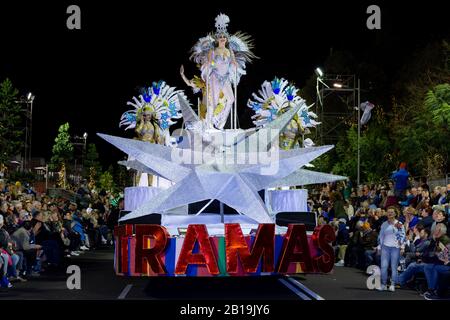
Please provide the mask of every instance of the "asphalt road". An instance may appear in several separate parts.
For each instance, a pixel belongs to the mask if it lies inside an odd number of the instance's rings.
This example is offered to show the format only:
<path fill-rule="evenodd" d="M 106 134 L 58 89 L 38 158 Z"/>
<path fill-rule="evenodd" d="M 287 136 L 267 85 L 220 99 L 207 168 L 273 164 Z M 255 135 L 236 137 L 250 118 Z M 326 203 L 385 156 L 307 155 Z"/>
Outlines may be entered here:
<path fill-rule="evenodd" d="M 367 275 L 360 271 L 352 268 L 336 267 L 332 274 L 322 275 L 313 274 L 290 277 L 238 277 L 208 278 L 162 277 L 158 278 L 136 277 L 130 278 L 116 276 L 113 271 L 113 253 L 111 249 L 102 249 L 86 253 L 78 257 L 72 258 L 65 263 L 79 266 L 81 271 L 81 290 L 69 290 L 66 283 L 68 275 L 64 269 L 40 276 L 24 283 L 13 283 L 14 287 L 10 289 L 0 291 L 0 299 L 29 300 L 129 300 L 254 300 L 262 301 L 281 300 L 387 300 L 424 300 L 415 291 L 405 290 L 398 290 L 394 293 L 371 291 L 366 288 Z"/>

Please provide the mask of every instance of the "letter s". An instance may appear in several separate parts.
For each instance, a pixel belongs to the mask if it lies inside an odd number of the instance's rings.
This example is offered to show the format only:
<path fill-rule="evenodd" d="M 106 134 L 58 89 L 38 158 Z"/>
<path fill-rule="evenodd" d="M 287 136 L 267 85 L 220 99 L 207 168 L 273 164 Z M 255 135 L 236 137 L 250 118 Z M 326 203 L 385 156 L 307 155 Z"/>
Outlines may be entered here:
<path fill-rule="evenodd" d="M 316 246 L 323 253 L 319 256 L 314 258 L 315 264 L 319 272 L 328 273 L 333 269 L 335 257 L 333 248 L 330 244 L 335 241 L 335 233 L 333 229 L 330 225 L 321 225 L 323 226 L 316 227 L 313 234 L 313 240 Z"/>

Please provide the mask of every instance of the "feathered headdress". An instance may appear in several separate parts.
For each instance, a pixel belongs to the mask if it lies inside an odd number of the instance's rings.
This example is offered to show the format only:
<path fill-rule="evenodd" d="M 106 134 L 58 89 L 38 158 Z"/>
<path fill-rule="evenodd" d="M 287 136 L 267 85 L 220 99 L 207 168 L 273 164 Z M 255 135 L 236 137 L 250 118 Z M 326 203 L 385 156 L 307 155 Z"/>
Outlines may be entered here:
<path fill-rule="evenodd" d="M 216 30 L 215 35 L 211 33 L 204 37 L 200 38 L 191 50 L 191 54 L 190 59 L 200 66 L 204 66 L 208 59 L 209 52 L 214 49 L 215 37 L 221 34 L 225 34 L 228 39 L 229 49 L 233 52 L 237 65 L 237 82 L 239 82 L 241 76 L 246 74 L 246 63 L 257 57 L 252 53 L 253 44 L 250 36 L 244 33 L 237 32 L 233 35 L 230 35 L 227 30 L 228 24 L 230 20 L 228 16 L 221 13 L 216 17 L 215 22 Z"/>
<path fill-rule="evenodd" d="M 228 24 L 230 21 L 229 17 L 227 15 L 220 13 L 215 19 L 215 23 L 216 31 L 215 35 L 216 37 L 223 34 L 229 37 L 229 35 L 227 29 Z"/>
<path fill-rule="evenodd" d="M 142 114 L 150 114 L 154 120 L 155 124 L 159 126 L 162 131 L 166 131 L 171 125 L 176 123 L 172 120 L 182 118 L 178 96 L 179 94 L 186 99 L 186 98 L 182 90 L 175 90 L 175 87 L 170 87 L 163 81 L 158 82 L 153 82 L 151 87 L 141 89 L 141 93 L 138 98 L 132 97 L 133 101 L 127 102 L 127 105 L 131 105 L 135 109 L 129 110 L 122 114 L 119 126 L 126 126 L 125 130 L 136 128 L 137 119 L 139 119 Z"/>
<path fill-rule="evenodd" d="M 291 108 L 300 104 L 301 106 L 298 112 L 294 117 L 300 125 L 299 128 L 303 133 L 307 132 L 307 128 L 314 127 L 320 123 L 314 120 L 317 116 L 308 109 L 312 107 L 306 105 L 305 100 L 298 95 L 298 90 L 295 86 L 284 79 L 275 77 L 271 82 L 266 81 L 262 84 L 262 88 L 258 92 L 258 94 L 253 93 L 253 100 L 249 99 L 247 105 L 256 113 L 252 117 L 254 124 L 258 127 L 263 127 L 287 111 Z M 285 130 L 293 131 L 298 130 L 288 126 Z"/>

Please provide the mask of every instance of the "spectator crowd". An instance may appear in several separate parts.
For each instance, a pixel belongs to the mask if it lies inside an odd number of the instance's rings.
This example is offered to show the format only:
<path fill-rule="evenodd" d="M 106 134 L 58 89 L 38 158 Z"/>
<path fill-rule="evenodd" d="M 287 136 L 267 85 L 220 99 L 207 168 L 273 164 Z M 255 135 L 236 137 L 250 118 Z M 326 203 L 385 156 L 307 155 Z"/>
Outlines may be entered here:
<path fill-rule="evenodd" d="M 317 213 L 317 224 L 330 224 L 336 232 L 335 248 L 336 256 L 335 267 L 349 267 L 367 270 L 369 266 L 378 265 L 380 272 L 380 291 L 417 290 L 428 300 L 444 299 L 447 295 L 450 282 L 450 229 L 448 222 L 450 203 L 450 184 L 430 189 L 426 179 L 412 180 L 403 162 L 385 184 L 354 186 L 350 181 L 326 184 L 308 200 L 309 210 Z M 0 287 L 12 288 L 15 281 L 27 281 L 44 273 L 51 273 L 64 268 L 72 258 L 81 255 L 86 251 L 113 244 L 112 232 L 123 206 L 123 199 L 104 191 L 89 190 L 84 183 L 77 187 L 74 199 L 38 194 L 28 185 L 22 186 L 20 182 L 13 183 L 0 180 Z"/>
<path fill-rule="evenodd" d="M 426 179 L 412 180 L 403 162 L 397 171 L 392 174 L 391 179 L 386 184 L 354 186 L 349 182 L 328 184 L 308 201 L 310 210 L 317 212 L 318 224 L 329 224 L 334 227 L 336 234 L 335 248 L 336 256 L 335 266 L 355 267 L 365 271 L 370 265 L 378 265 L 380 269 L 381 284 L 377 289 L 381 291 L 393 291 L 397 289 L 418 290 L 427 300 L 444 299 L 447 294 L 450 281 L 450 266 L 449 255 L 450 243 L 448 223 L 450 196 L 450 183 L 446 186 L 436 186 L 431 191 Z"/>
<path fill-rule="evenodd" d="M 112 245 L 112 231 L 118 220 L 119 212 L 123 207 L 123 199 L 114 198 L 110 193 L 104 191 L 96 192 L 87 188 L 84 184 L 80 185 L 72 199 L 57 197 L 51 197 L 45 194 L 38 194 L 28 185 L 23 186 L 20 182 L 12 183 L 0 180 L 0 284 L 2 288 L 12 288 L 15 281 L 25 282 L 39 276 L 43 273 L 56 273 L 70 263 L 70 259 L 80 255 L 89 250 L 94 250 L 100 247 Z"/>

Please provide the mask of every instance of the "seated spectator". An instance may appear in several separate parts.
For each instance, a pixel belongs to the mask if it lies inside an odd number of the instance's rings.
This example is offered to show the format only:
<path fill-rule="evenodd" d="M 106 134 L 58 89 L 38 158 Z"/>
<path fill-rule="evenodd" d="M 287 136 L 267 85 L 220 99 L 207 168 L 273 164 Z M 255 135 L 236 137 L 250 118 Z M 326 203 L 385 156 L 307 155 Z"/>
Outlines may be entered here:
<path fill-rule="evenodd" d="M 416 260 L 409 263 L 405 271 L 401 273 L 398 279 L 398 287 L 403 288 L 409 283 L 413 280 L 416 275 L 424 272 L 425 264 L 429 261 L 429 257 L 433 256 L 434 254 L 435 247 L 434 243 L 435 239 L 431 239 L 433 240 L 429 241 L 427 246 L 424 246 L 423 250 L 417 257 L 414 253 Z M 424 229 L 421 231 L 425 230 L 427 229 Z"/>
<path fill-rule="evenodd" d="M 35 244 L 30 244 L 30 235 L 32 231 L 32 226 L 31 221 L 25 221 L 22 226 L 22 227 L 12 234 L 11 238 L 15 241 L 16 247 L 16 251 L 23 254 L 25 265 L 26 263 L 25 274 L 28 276 L 38 276 L 39 274 L 31 270 L 36 262 L 37 256 L 37 252 L 42 249 L 42 246 Z"/>
<path fill-rule="evenodd" d="M 3 271 L 5 271 L 7 276 L 8 276 L 8 280 L 15 281 L 19 280 L 20 281 L 27 281 L 22 278 L 18 275 L 18 269 L 21 269 L 22 263 L 22 258 L 23 258 L 21 254 L 17 254 L 14 250 L 14 246 L 13 241 L 10 236 L 8 232 L 4 228 L 4 221 L 2 216 L 0 216 L 0 249 L 4 255 L 8 256 L 8 260 L 7 269 Z"/>
<path fill-rule="evenodd" d="M 420 188 L 412 187 L 411 190 L 411 194 L 413 197 L 410 201 L 408 205 L 408 206 L 412 206 L 414 209 L 417 205 L 421 200 L 422 198 L 421 192 L 422 194 L 422 189 Z"/>
<path fill-rule="evenodd" d="M 325 216 L 321 214 L 318 218 L 317 225 L 324 225 L 328 224 L 328 220 L 326 216 L 325 218 Z"/>
<path fill-rule="evenodd" d="M 378 209 L 374 210 L 372 216 L 368 218 L 370 219 L 368 221 L 370 224 L 372 229 L 379 233 L 382 223 L 386 221 L 387 219 L 385 210 L 384 210 L 380 208 L 376 208 Z"/>
<path fill-rule="evenodd" d="M 430 201 L 429 192 L 428 190 L 424 190 L 423 189 L 421 198 L 420 200 L 416 207 L 417 210 L 419 211 L 430 206 Z"/>
<path fill-rule="evenodd" d="M 346 249 L 344 261 L 344 265 L 350 267 L 357 267 L 359 262 L 358 260 L 359 254 L 361 250 L 361 245 L 362 227 L 364 223 L 363 221 L 357 221 L 353 231 L 350 229 L 348 245 Z"/>
<path fill-rule="evenodd" d="M 338 255 L 337 253 L 338 262 L 334 265 L 339 266 L 344 266 L 345 262 L 345 255 L 347 247 L 347 245 L 349 241 L 349 233 L 346 224 L 346 220 L 344 219 L 339 219 L 337 227 L 336 236 L 336 244 L 338 248 Z"/>
<path fill-rule="evenodd" d="M 63 222 L 57 206 L 55 203 L 50 203 L 49 206 L 50 212 L 49 219 L 47 223 L 50 230 L 52 239 L 58 242 L 59 246 L 64 249 L 69 249 L 70 239 L 66 235 L 66 231 L 63 226 Z"/>
<path fill-rule="evenodd" d="M 436 186 L 433 190 L 433 194 L 431 196 L 431 200 L 430 202 L 431 206 L 437 205 L 439 204 L 439 200 L 441 197 L 441 190 L 439 186 Z"/>
<path fill-rule="evenodd" d="M 30 185 L 31 184 L 27 183 L 25 185 L 24 192 L 25 194 L 32 195 L 36 196 L 36 193 Z"/>
<path fill-rule="evenodd" d="M 430 239 L 429 241 L 430 234 L 430 230 L 423 227 L 423 226 L 419 224 L 414 227 L 413 232 L 411 232 L 412 236 L 407 242 L 405 252 L 406 252 L 405 257 L 405 261 L 407 267 L 410 263 L 415 262 L 422 259 L 423 254 L 430 244 Z"/>
<path fill-rule="evenodd" d="M 445 187 L 441 187 L 440 190 L 440 192 L 437 204 L 440 205 L 445 205 L 443 204 L 447 203 L 447 188 Z"/>
<path fill-rule="evenodd" d="M 404 223 L 405 227 L 405 231 L 408 232 L 408 230 L 412 230 L 417 224 L 419 221 L 418 217 L 416 215 L 416 211 L 411 205 L 404 210 L 404 219 L 405 217 Z"/>
<path fill-rule="evenodd" d="M 1 215 L 5 218 L 7 215 L 8 217 L 8 211 L 9 205 L 8 207 L 8 202 L 4 200 L 3 199 L 1 204 L 0 211 L 0 215 Z"/>
<path fill-rule="evenodd" d="M 95 248 L 100 244 L 101 240 L 101 236 L 100 232 L 98 228 L 98 223 L 97 219 L 98 215 L 96 210 L 95 211 L 91 208 L 86 208 L 88 209 L 83 209 L 81 213 L 82 215 L 82 219 L 84 228 L 87 234 L 87 238 L 89 239 L 88 244 L 89 242 L 89 248 Z"/>
<path fill-rule="evenodd" d="M 72 201 L 69 205 L 69 212 L 71 216 L 71 230 L 76 233 L 80 236 L 81 243 L 80 250 L 85 251 L 89 250 L 87 243 L 89 240 L 86 236 L 84 229 L 81 213 L 77 210 L 77 204 L 73 202 Z"/>
<path fill-rule="evenodd" d="M 379 203 L 377 205 L 378 208 L 385 208 L 386 206 L 387 201 L 388 197 L 388 191 L 385 186 L 382 186 L 380 190 L 379 199 Z"/>
<path fill-rule="evenodd" d="M 405 200 L 397 202 L 403 207 L 407 207 L 413 204 L 413 200 L 415 197 L 411 191 L 411 189 L 407 189 L 406 192 L 406 196 Z"/>
<path fill-rule="evenodd" d="M 344 209 L 347 215 L 347 221 L 350 221 L 354 215 L 354 209 L 353 205 L 352 205 L 350 200 L 346 200 L 344 204 Z"/>
<path fill-rule="evenodd" d="M 434 206 L 433 207 L 433 216 L 432 214 L 433 222 L 431 228 L 431 232 L 433 235 L 434 231 L 434 230 L 438 224 L 445 224 L 445 226 L 447 222 L 446 220 L 447 218 L 445 214 L 445 207 L 441 205 L 436 205 Z"/>
<path fill-rule="evenodd" d="M 52 237 L 52 233 L 47 223 L 47 215 L 42 213 L 43 212 L 34 211 L 32 223 L 35 243 L 41 245 L 45 256 L 45 261 L 48 267 L 55 267 L 59 266 L 61 260 L 62 254 L 62 249 L 59 245 L 59 243 L 56 239 Z"/>
<path fill-rule="evenodd" d="M 360 259 L 365 262 L 361 262 L 361 267 L 365 270 L 368 266 L 372 265 L 373 262 L 377 260 L 377 250 L 376 250 L 378 242 L 378 233 L 372 229 L 369 222 L 365 222 L 362 226 L 363 233 L 361 239 L 361 243 L 363 251 L 362 250 L 363 255 Z"/>
<path fill-rule="evenodd" d="M 8 234 L 12 235 L 16 230 L 20 228 L 19 221 L 18 217 L 14 214 L 11 214 L 7 216 L 6 221 L 5 228 L 8 233 Z"/>
<path fill-rule="evenodd" d="M 72 220 L 72 214 L 71 212 L 67 212 L 64 216 L 63 221 L 64 234 L 69 240 L 69 248 L 70 256 L 78 256 L 79 252 L 77 251 L 81 244 L 81 239 L 80 234 L 73 230 L 71 226 L 75 223 Z"/>
<path fill-rule="evenodd" d="M 438 290 L 439 289 L 439 275 L 443 273 L 448 273 L 450 269 L 449 257 L 450 241 L 446 234 L 447 233 L 447 229 L 445 225 L 441 223 L 436 226 L 433 237 L 434 239 L 434 252 L 428 256 L 428 263 L 424 267 L 423 271 L 425 274 L 428 286 L 428 291 L 424 295 L 425 299 L 430 300 L 439 299 L 440 297 Z"/>
<path fill-rule="evenodd" d="M 427 207 L 427 208 L 421 210 L 421 218 L 418 223 L 419 224 L 426 228 L 430 229 L 434 221 L 433 216 L 433 210 L 431 207 Z"/>

